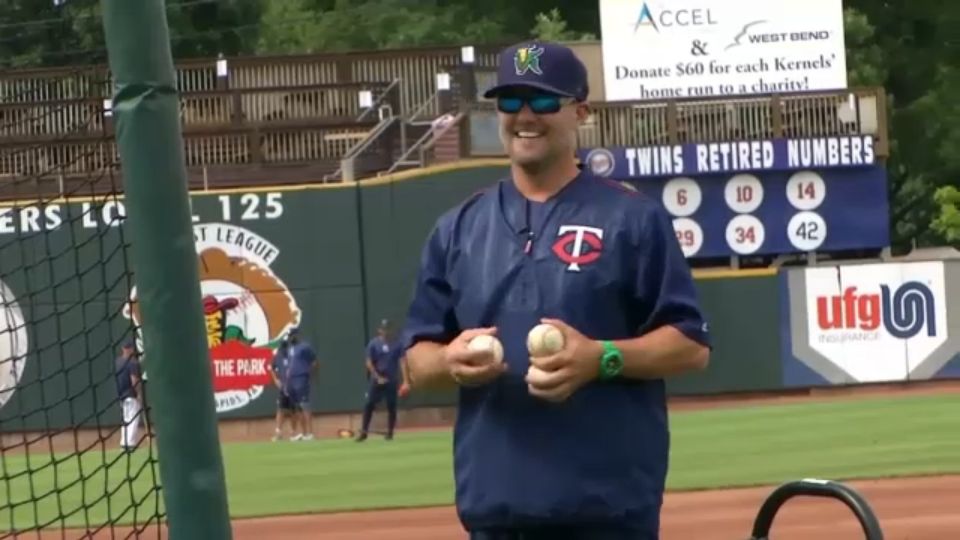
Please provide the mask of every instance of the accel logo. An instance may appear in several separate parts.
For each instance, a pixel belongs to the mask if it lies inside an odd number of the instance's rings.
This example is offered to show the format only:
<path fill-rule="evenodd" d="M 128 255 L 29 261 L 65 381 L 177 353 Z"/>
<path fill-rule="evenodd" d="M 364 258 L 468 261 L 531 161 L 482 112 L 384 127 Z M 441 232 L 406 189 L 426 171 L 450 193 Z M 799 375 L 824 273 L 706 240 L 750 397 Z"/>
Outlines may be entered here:
<path fill-rule="evenodd" d="M 880 293 L 859 293 L 857 287 L 853 286 L 845 288 L 842 295 L 816 296 L 818 326 L 823 330 L 856 329 L 867 331 L 877 331 L 881 324 L 891 336 L 901 339 L 908 339 L 917 335 L 926 328 L 926 336 L 934 337 L 936 332 L 935 301 L 934 296 L 929 287 L 919 281 L 911 281 L 903 284 L 893 292 L 888 285 L 880 285 Z"/>

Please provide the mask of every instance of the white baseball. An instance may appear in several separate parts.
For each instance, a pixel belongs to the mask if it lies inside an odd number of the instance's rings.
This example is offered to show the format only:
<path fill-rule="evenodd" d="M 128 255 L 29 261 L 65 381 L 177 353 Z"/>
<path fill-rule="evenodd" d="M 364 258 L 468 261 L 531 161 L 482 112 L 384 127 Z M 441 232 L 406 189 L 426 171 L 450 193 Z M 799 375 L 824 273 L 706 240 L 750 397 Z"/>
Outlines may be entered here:
<path fill-rule="evenodd" d="M 488 350 L 493 352 L 494 361 L 497 363 L 503 362 L 503 345 L 495 336 L 483 334 L 475 337 L 468 342 L 467 348 L 470 350 Z"/>
<path fill-rule="evenodd" d="M 531 364 L 528 368 L 527 377 L 528 384 L 535 386 L 542 383 L 549 375 L 549 373 Z"/>
<path fill-rule="evenodd" d="M 540 357 L 552 355 L 562 350 L 564 346 L 564 337 L 560 329 L 553 325 L 544 323 L 545 324 L 539 324 L 530 330 L 527 339 L 527 345 L 528 351 L 532 357 Z"/>

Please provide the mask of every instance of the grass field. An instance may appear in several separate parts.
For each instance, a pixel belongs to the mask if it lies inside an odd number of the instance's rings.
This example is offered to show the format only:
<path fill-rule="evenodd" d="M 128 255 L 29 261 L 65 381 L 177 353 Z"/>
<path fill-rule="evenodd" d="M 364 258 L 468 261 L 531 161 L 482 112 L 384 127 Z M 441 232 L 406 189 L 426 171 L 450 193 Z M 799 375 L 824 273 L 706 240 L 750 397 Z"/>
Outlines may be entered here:
<path fill-rule="evenodd" d="M 738 407 L 672 414 L 673 445 L 669 489 L 699 489 L 768 484 L 811 476 L 837 479 L 960 472 L 960 430 L 953 429 L 960 406 L 960 398 L 945 396 L 850 400 L 840 402 Z M 403 433 L 390 443 L 375 437 L 364 444 L 336 439 L 296 443 L 236 443 L 223 446 L 231 510 L 234 517 L 403 506 L 452 504 L 450 431 Z M 1 464 L 3 476 L 9 478 L 28 469 L 38 472 L 15 479 L 0 494 L 0 530 L 10 530 L 11 518 L 19 529 L 69 514 L 66 525 L 112 520 L 123 523 L 133 518 L 115 512 L 151 495 L 152 478 L 142 456 L 109 455 L 116 463 L 103 468 L 104 456 L 98 452 L 53 464 L 49 456 L 5 456 Z M 139 473 L 138 479 L 131 483 L 124 480 Z M 153 508 L 140 508 L 141 512 L 153 513 Z M 112 496 L 104 497 L 109 485 Z"/>

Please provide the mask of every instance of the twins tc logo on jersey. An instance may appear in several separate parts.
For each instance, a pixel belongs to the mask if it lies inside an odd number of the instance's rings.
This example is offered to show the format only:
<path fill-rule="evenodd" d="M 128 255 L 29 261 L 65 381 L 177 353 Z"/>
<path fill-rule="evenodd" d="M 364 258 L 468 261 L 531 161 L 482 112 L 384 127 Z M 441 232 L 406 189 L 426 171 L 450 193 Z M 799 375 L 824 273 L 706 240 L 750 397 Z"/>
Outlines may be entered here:
<path fill-rule="evenodd" d="M 603 236 L 603 229 L 599 228 L 579 225 L 561 225 L 558 231 L 557 238 L 552 247 L 553 253 L 565 264 L 568 271 L 579 272 L 582 265 L 588 265 L 599 259 L 603 246 L 602 240 Z"/>

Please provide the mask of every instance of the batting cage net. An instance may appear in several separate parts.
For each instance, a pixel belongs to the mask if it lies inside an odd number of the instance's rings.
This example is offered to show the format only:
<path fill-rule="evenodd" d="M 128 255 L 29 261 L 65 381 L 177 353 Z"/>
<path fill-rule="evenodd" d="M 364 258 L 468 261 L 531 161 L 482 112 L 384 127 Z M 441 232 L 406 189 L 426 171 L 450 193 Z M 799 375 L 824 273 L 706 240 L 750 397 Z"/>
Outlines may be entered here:
<path fill-rule="evenodd" d="M 156 454 L 152 439 L 147 358 L 138 357 L 135 321 L 127 304 L 133 280 L 122 225 L 125 213 L 110 104 L 111 86 L 104 49 L 71 58 L 71 65 L 102 66 L 77 68 L 13 69 L 0 58 L 0 538 L 66 538 L 157 538 L 163 518 Z"/>

